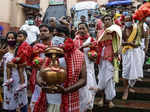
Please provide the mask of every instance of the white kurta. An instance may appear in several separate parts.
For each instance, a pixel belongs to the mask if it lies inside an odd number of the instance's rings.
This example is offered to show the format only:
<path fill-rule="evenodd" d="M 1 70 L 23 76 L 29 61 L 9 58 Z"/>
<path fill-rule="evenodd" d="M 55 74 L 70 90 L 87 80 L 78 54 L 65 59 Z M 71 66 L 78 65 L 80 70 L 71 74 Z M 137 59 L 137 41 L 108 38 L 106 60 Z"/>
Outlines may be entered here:
<path fill-rule="evenodd" d="M 4 99 L 3 108 L 7 110 L 14 110 L 19 107 L 23 107 L 23 106 L 27 105 L 28 101 L 27 96 L 27 90 L 26 88 L 19 92 L 16 92 L 17 87 L 21 84 L 20 83 L 19 81 L 20 81 L 18 72 L 16 68 L 12 68 L 12 75 L 11 75 L 14 81 L 10 86 L 9 90 L 7 86 L 4 86 L 3 90 L 4 92 Z M 7 79 L 6 66 L 7 62 L 11 61 L 14 57 L 14 55 L 13 54 L 8 52 L 8 53 L 5 54 L 3 58 L 4 66 L 4 82 L 8 80 Z M 25 83 L 27 84 L 27 77 L 25 72 L 24 70 Z"/>
<path fill-rule="evenodd" d="M 93 61 L 89 60 L 88 55 L 88 51 L 91 49 L 87 48 L 82 49 L 84 50 L 85 58 L 86 65 L 87 71 L 87 85 L 79 90 L 80 94 L 80 111 L 83 112 L 87 110 L 88 109 L 92 109 L 93 107 L 95 95 L 96 94 L 95 91 L 89 90 L 91 88 L 97 89 L 97 85 L 95 76 L 94 63 Z M 90 36 L 83 44 L 83 45 L 86 44 L 90 43 L 92 38 Z"/>
<path fill-rule="evenodd" d="M 107 60 L 105 60 L 101 58 L 100 63 L 98 66 L 99 70 L 98 77 L 99 82 L 98 80 L 98 87 L 100 90 L 104 90 L 106 98 L 106 100 L 111 100 L 116 96 L 115 83 L 113 80 L 114 70 L 114 68 L 111 62 Z M 102 53 L 101 57 L 102 56 L 103 58 L 104 52 L 105 47 L 104 46 Z"/>
<path fill-rule="evenodd" d="M 134 85 L 136 81 L 136 79 L 143 77 L 143 68 L 141 63 L 144 63 L 142 62 L 143 60 L 141 58 L 142 53 L 141 53 L 142 51 L 140 47 L 132 49 L 128 49 L 125 54 L 122 54 L 122 67 L 123 65 L 122 73 L 122 77 L 128 80 L 129 80 L 129 84 L 131 87 L 134 86 Z"/>

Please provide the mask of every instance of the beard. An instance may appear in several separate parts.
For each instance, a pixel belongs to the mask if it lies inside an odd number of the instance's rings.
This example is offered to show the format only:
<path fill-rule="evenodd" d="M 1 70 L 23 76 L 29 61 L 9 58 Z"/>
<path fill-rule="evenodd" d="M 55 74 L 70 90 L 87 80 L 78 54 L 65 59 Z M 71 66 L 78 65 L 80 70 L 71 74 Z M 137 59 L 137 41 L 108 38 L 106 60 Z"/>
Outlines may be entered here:
<path fill-rule="evenodd" d="M 47 40 L 51 37 L 46 36 L 40 36 L 40 40 Z"/>

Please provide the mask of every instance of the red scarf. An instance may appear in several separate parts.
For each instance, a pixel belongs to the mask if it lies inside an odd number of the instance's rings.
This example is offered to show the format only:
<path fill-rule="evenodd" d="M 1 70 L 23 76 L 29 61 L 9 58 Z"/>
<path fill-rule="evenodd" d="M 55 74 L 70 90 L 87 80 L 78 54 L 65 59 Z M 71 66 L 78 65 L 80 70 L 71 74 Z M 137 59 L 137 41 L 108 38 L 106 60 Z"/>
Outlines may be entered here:
<path fill-rule="evenodd" d="M 99 64 L 100 63 L 101 55 L 103 47 L 105 47 L 104 52 L 104 56 L 102 58 L 105 60 L 112 61 L 113 59 L 113 51 L 112 44 L 112 40 L 107 40 L 105 41 L 101 41 L 98 45 L 98 57 L 96 63 Z"/>
<path fill-rule="evenodd" d="M 74 40 L 74 45 L 76 49 L 79 49 L 83 44 L 84 40 L 87 40 L 90 36 L 88 34 L 84 36 L 76 35 L 76 36 Z"/>
<path fill-rule="evenodd" d="M 46 93 L 42 91 L 41 90 L 40 97 L 39 96 L 38 100 L 35 104 L 34 111 L 32 112 L 47 112 L 47 104 Z M 47 67 L 50 63 L 50 59 L 49 58 L 45 58 L 44 62 L 42 66 L 43 68 Z"/>
<path fill-rule="evenodd" d="M 39 56 L 40 58 L 40 54 L 43 53 L 44 53 L 44 52 L 47 47 L 48 46 L 43 45 L 45 44 L 38 43 L 34 45 L 33 48 L 33 60 L 35 56 L 36 57 Z M 37 71 L 34 67 L 33 65 L 32 73 L 29 80 L 30 84 L 30 87 L 29 87 L 32 93 L 34 92 L 36 79 L 36 77 Z M 51 47 L 51 43 L 50 41 L 50 45 Z"/>
<path fill-rule="evenodd" d="M 80 50 L 74 49 L 72 50 L 70 51 L 72 52 L 67 52 L 65 56 L 67 67 L 67 79 L 64 84 L 65 89 L 66 88 L 76 83 L 79 79 L 79 75 L 81 71 L 83 62 L 84 60 L 84 54 L 79 51 Z M 76 91 L 71 93 L 65 94 L 63 94 L 62 97 L 61 112 L 80 112 L 80 108 L 79 95 L 79 91 Z M 68 42 L 73 44 L 73 40 L 72 43 L 69 39 L 69 41 L 65 41 L 65 45 L 67 45 Z"/>

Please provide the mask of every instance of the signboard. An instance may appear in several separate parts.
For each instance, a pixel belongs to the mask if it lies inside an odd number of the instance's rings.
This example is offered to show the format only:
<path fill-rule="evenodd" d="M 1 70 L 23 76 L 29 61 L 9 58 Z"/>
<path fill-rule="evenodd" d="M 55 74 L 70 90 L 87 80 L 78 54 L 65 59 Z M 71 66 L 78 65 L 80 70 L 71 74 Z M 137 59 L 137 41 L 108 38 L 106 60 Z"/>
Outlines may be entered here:
<path fill-rule="evenodd" d="M 49 4 L 52 5 L 59 5 L 64 4 L 64 0 L 49 0 Z"/>

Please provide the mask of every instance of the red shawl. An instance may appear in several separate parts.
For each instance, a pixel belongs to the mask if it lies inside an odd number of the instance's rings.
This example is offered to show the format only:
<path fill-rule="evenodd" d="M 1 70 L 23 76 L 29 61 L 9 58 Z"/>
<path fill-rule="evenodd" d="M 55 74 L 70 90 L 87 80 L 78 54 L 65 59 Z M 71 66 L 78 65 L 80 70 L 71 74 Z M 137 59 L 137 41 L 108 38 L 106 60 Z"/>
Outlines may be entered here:
<path fill-rule="evenodd" d="M 86 41 L 89 37 L 90 39 L 90 36 L 88 34 L 84 36 L 77 35 L 74 40 L 74 45 L 76 49 L 79 49 L 83 44 L 85 39 Z M 95 40 L 91 37 L 91 42 L 93 42 Z"/>
<path fill-rule="evenodd" d="M 38 43 L 34 45 L 33 48 L 33 59 L 36 57 L 40 57 L 40 54 L 44 52 L 44 50 L 48 47 L 46 45 L 39 43 Z M 32 64 L 33 66 L 32 73 L 29 80 L 30 84 L 30 89 L 33 94 L 35 88 L 35 84 L 36 78 L 37 70 L 38 69 L 34 68 L 34 64 Z M 50 44 L 51 46 L 51 41 Z M 33 62 L 32 61 L 32 63 L 33 63 Z"/>
<path fill-rule="evenodd" d="M 67 67 L 67 79 L 64 84 L 64 86 L 65 88 L 70 86 L 76 83 L 79 79 L 79 75 L 81 71 L 83 62 L 84 60 L 84 54 L 79 51 L 80 50 L 74 49 L 73 51 L 69 52 L 67 52 L 65 56 Z M 62 97 L 62 99 L 61 112 L 80 112 L 80 108 L 79 95 L 79 91 L 75 91 L 75 92 L 67 94 L 63 94 Z M 65 41 L 65 45 L 69 42 L 70 44 L 70 41 Z M 71 42 L 72 44 L 73 46 L 73 41 Z"/>
<path fill-rule="evenodd" d="M 35 104 L 34 111 L 32 112 L 47 112 L 47 104 L 46 93 L 42 91 L 41 90 L 40 97 L 39 96 L 38 100 Z M 49 65 L 50 61 L 49 58 L 45 58 L 44 62 L 42 66 L 43 68 Z"/>

